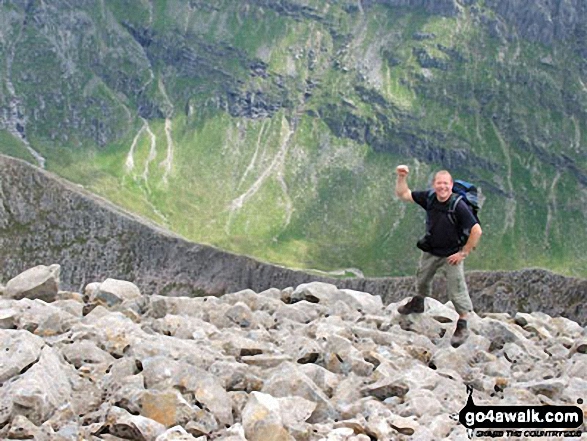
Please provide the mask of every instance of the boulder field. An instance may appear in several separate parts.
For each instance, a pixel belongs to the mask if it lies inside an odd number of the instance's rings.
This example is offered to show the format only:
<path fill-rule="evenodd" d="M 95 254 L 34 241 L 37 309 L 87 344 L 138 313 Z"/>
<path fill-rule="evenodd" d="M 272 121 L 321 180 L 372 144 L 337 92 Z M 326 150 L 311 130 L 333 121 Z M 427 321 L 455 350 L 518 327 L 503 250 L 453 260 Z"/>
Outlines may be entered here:
<path fill-rule="evenodd" d="M 587 414 L 587 330 L 574 321 L 541 313 L 485 313 L 470 320 L 471 337 L 458 349 L 449 346 L 457 315 L 452 305 L 428 297 L 424 314 L 403 317 L 396 311 L 401 302 L 384 305 L 380 297 L 320 282 L 258 292 L 249 289 L 224 295 L 193 298 L 145 295 L 130 281 L 110 279 L 88 283 L 82 292 L 62 291 L 59 287 L 60 265 L 31 267 L 0 288 L 0 439 L 71 440 L 137 440 L 158 441 L 181 440 L 269 441 L 308 440 L 337 441 L 467 439 L 467 429 L 457 421 L 459 412 L 467 404 L 469 386 L 476 405 L 577 405 Z"/>

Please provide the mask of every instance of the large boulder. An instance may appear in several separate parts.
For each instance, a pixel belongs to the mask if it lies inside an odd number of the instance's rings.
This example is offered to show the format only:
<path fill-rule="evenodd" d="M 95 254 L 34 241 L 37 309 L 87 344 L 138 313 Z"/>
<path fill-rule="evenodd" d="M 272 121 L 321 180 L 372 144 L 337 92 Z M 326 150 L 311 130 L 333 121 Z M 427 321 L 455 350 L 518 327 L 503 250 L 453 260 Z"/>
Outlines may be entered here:
<path fill-rule="evenodd" d="M 49 302 L 56 300 L 59 289 L 59 279 L 61 267 L 57 263 L 50 266 L 40 265 L 26 270 L 9 281 L 6 286 L 4 295 L 9 298 L 18 299 L 26 298 L 33 299 L 40 299 Z"/>
<path fill-rule="evenodd" d="M 90 301 L 110 306 L 120 304 L 128 300 L 132 300 L 141 297 L 141 293 L 138 287 L 134 283 L 127 281 L 108 278 L 97 287 L 92 288 L 87 287 L 86 291 L 91 293 L 90 296 Z"/>
<path fill-rule="evenodd" d="M 27 331 L 21 330 L 0 330 L 0 352 L 2 356 L 0 363 L 0 384 L 18 375 L 26 368 L 34 363 L 39 359 L 42 349 L 45 344 L 42 338 L 34 335 Z"/>

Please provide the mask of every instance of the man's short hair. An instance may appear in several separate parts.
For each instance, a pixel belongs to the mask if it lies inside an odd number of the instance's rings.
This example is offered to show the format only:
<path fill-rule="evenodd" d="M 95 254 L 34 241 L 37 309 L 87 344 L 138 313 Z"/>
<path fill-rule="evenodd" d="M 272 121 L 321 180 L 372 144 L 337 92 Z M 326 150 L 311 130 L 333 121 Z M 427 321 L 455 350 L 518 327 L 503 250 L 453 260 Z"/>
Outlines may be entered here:
<path fill-rule="evenodd" d="M 449 171 L 445 170 L 441 170 L 437 172 L 436 173 L 434 176 L 433 182 L 435 182 L 438 175 L 445 174 L 449 176 L 450 177 L 450 181 L 453 182 L 453 180 L 452 176 Z"/>

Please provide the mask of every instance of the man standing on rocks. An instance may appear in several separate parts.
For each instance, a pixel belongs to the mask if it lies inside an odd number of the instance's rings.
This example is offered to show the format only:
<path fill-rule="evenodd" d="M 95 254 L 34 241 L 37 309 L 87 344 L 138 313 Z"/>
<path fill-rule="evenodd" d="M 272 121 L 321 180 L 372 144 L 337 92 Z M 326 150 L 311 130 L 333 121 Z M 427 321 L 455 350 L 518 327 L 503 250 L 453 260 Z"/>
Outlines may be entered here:
<path fill-rule="evenodd" d="M 426 210 L 426 224 L 427 228 L 425 240 L 419 242 L 419 248 L 424 248 L 416 275 L 417 293 L 408 303 L 397 308 L 400 314 L 422 313 L 424 309 L 424 298 L 431 295 L 433 277 L 439 269 L 446 274 L 448 294 L 459 316 L 456 329 L 451 339 L 452 346 L 457 347 L 464 343 L 469 334 L 467 323 L 469 313 L 473 310 L 464 275 L 464 260 L 477 245 L 482 233 L 481 227 L 466 203 L 460 200 L 455 209 L 456 224 L 450 221 L 448 213 L 452 193 L 453 179 L 448 171 L 440 171 L 435 175 L 432 186 L 433 194 L 428 191 L 411 191 L 407 184 L 408 166 L 401 165 L 396 168 L 397 179 L 396 184 L 396 195 L 405 202 L 415 202 Z M 459 231 L 471 231 L 468 239 L 464 245 L 459 244 Z"/>

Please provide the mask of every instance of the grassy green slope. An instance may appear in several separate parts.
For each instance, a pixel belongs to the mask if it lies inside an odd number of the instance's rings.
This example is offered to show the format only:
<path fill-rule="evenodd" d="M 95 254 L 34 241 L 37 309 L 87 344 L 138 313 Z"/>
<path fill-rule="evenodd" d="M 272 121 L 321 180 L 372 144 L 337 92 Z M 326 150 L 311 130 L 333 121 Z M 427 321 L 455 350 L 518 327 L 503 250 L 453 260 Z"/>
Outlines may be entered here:
<path fill-rule="evenodd" d="M 43 84 L 26 81 L 37 61 L 22 55 L 10 74 L 25 113 L 44 106 L 26 125 L 30 143 L 47 159 L 48 168 L 195 241 L 213 244 L 222 248 L 286 266 L 330 271 L 356 267 L 368 275 L 400 275 L 412 273 L 417 255 L 413 245 L 423 229 L 423 211 L 401 203 L 393 196 L 396 164 L 411 165 L 410 186 L 425 189 L 434 169 L 449 166 L 456 176 L 479 182 L 484 195 L 482 247 L 469 259 L 469 269 L 505 269 L 540 266 L 571 274 L 587 276 L 587 262 L 579 245 L 586 242 L 587 192 L 578 180 L 585 175 L 585 115 L 587 96 L 574 65 L 573 53 L 562 45 L 551 49 L 520 40 L 508 44 L 488 37 L 469 10 L 455 18 L 431 16 L 419 11 L 375 6 L 362 12 L 343 3 L 308 2 L 308 8 L 286 12 L 250 4 L 156 1 L 150 9 L 138 2 L 107 1 L 104 8 L 82 11 L 91 31 L 77 44 L 78 53 L 68 52 L 73 68 L 70 81 L 63 80 L 62 63 L 50 55 L 55 42 L 26 28 L 15 48 L 2 47 L 4 59 L 33 45 L 38 58 L 50 73 Z M 27 157 L 27 153 L 12 135 L 2 131 L 0 151 Z"/>

